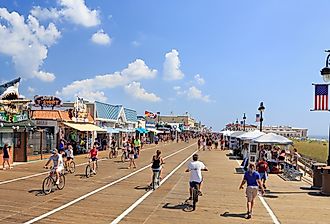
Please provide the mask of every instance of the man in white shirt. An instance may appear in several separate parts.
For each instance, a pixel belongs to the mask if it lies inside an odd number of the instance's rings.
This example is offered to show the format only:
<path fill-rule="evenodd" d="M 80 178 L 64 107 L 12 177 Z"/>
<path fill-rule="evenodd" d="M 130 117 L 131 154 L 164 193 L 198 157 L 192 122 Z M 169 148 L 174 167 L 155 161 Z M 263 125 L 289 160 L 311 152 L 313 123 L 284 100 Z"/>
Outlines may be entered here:
<path fill-rule="evenodd" d="M 53 166 L 52 171 L 56 173 L 56 183 L 58 186 L 59 182 L 59 176 L 62 171 L 63 171 L 64 167 L 63 158 L 61 154 L 59 154 L 57 149 L 54 149 L 53 151 L 53 155 L 51 156 L 47 162 L 44 167 L 47 168 L 48 164 L 52 161 L 53 162 Z"/>
<path fill-rule="evenodd" d="M 194 187 L 197 187 L 200 196 L 202 195 L 201 190 L 201 184 L 203 180 L 202 173 L 201 171 L 208 171 L 207 167 L 205 166 L 203 162 L 199 161 L 198 160 L 198 155 L 196 154 L 194 154 L 192 158 L 193 158 L 193 162 L 192 160 L 188 165 L 188 167 L 185 172 L 190 172 L 190 180 L 189 185 L 190 183 L 190 190 L 189 188 L 190 195 L 189 200 L 192 200 L 192 191 Z"/>

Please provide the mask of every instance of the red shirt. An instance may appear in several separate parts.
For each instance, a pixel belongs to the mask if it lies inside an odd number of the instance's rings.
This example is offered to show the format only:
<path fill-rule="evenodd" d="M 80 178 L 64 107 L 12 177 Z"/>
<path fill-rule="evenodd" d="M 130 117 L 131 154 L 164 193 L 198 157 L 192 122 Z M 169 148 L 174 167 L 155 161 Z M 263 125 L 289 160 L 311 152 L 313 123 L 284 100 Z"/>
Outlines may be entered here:
<path fill-rule="evenodd" d="M 93 158 L 97 156 L 98 150 L 95 148 L 94 148 L 90 150 L 90 154 L 91 158 Z"/>
<path fill-rule="evenodd" d="M 258 172 L 261 173 L 267 172 L 268 168 L 268 163 L 265 161 L 260 161 L 259 163 L 258 161 L 257 168 Z"/>

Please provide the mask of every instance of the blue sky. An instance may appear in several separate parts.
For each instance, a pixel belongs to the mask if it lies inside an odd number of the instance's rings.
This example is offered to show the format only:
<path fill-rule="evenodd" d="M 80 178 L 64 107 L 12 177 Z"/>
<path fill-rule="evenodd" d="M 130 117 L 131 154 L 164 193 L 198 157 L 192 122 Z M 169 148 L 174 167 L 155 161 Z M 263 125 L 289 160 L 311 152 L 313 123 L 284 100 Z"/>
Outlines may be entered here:
<path fill-rule="evenodd" d="M 248 123 L 254 124 L 255 117 L 260 101 L 264 102 L 265 107 L 264 120 L 266 125 L 289 125 L 309 128 L 310 135 L 326 135 L 330 116 L 325 112 L 309 112 L 313 105 L 313 83 L 323 83 L 319 70 L 324 67 L 326 55 L 323 50 L 330 48 L 330 32 L 327 15 L 330 5 L 330 1 L 246 1 L 242 0 L 230 1 L 211 0 L 199 1 L 136 1 L 92 0 L 24 1 L 1 0 L 0 5 L 0 82 L 19 76 L 25 78 L 21 84 L 21 93 L 28 98 L 36 94 L 57 95 L 66 100 L 73 99 L 77 95 L 94 100 L 100 100 L 115 104 L 121 104 L 137 110 L 141 114 L 146 110 L 159 111 L 163 114 L 177 113 L 182 114 L 187 111 L 194 117 L 217 130 L 222 129 L 225 124 L 241 118 L 245 111 Z"/>

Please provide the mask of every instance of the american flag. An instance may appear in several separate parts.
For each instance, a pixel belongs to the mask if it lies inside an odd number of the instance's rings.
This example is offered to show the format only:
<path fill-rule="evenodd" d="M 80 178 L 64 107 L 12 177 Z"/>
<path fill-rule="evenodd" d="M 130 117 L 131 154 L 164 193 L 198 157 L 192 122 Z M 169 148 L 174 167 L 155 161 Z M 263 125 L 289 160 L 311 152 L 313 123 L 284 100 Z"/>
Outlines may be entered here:
<path fill-rule="evenodd" d="M 260 122 L 260 114 L 256 114 L 256 122 Z"/>
<path fill-rule="evenodd" d="M 316 84 L 315 87 L 315 106 L 314 110 L 328 110 L 328 84 Z"/>

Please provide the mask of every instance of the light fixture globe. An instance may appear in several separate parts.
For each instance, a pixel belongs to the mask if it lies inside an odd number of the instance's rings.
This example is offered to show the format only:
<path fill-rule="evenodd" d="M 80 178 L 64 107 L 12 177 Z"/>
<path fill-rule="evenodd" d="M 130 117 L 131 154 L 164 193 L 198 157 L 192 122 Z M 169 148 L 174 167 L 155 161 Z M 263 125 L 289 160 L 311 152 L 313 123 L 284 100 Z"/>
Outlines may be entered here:
<path fill-rule="evenodd" d="M 257 109 L 261 112 L 262 112 L 266 109 L 265 108 L 263 104 L 263 102 L 261 102 L 259 108 Z"/>
<path fill-rule="evenodd" d="M 325 67 L 320 71 L 324 81 L 326 82 L 330 82 L 330 68 L 329 67 Z"/>

